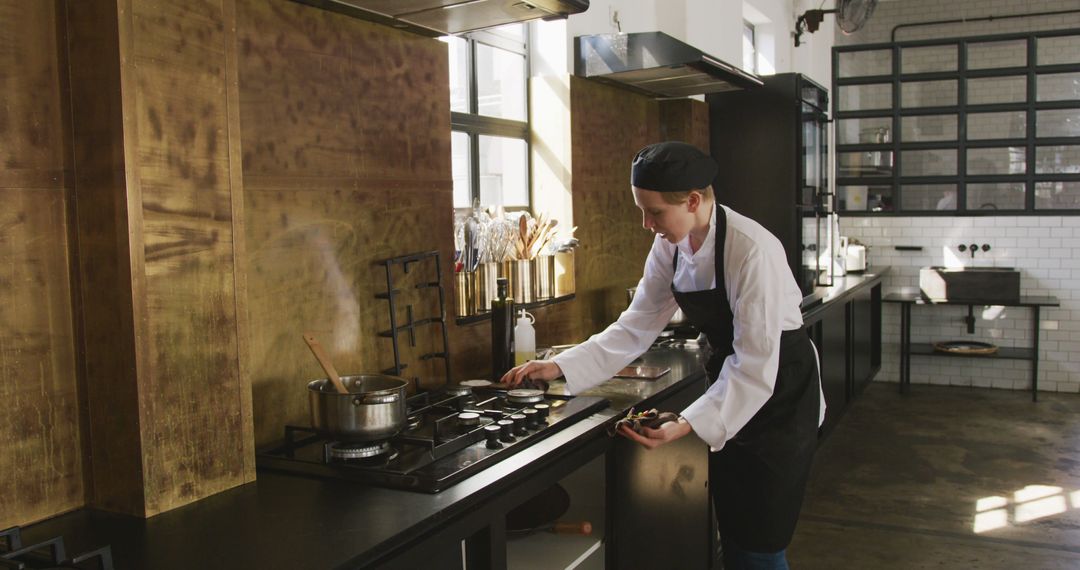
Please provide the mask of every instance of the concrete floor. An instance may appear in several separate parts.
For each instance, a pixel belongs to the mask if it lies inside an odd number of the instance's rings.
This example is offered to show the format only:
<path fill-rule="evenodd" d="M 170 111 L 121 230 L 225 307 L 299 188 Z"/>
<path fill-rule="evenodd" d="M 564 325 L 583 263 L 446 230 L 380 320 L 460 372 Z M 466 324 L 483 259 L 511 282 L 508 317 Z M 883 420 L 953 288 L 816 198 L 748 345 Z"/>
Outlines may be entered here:
<path fill-rule="evenodd" d="M 1080 394 L 1039 394 L 1040 402 L 1032 403 L 1028 392 L 917 385 L 906 395 L 898 395 L 896 384 L 872 383 L 858 399 L 818 451 L 799 525 L 789 552 L 790 565 L 797 570 L 828 569 L 1080 569 Z"/>

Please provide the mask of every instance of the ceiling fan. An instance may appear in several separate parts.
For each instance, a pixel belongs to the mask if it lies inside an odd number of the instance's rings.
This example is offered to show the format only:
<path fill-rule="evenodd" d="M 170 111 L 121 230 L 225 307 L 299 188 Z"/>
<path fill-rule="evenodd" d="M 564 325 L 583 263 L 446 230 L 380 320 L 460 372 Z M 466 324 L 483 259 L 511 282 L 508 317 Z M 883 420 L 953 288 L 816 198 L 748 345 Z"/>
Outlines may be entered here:
<path fill-rule="evenodd" d="M 817 31 L 826 14 L 836 14 L 837 23 L 844 34 L 850 34 L 863 27 L 872 14 L 877 4 L 877 0 L 838 0 L 837 8 L 826 10 L 817 9 L 808 10 L 798 17 L 793 35 L 794 39 L 794 44 L 797 48 L 801 43 L 801 37 L 804 32 L 812 33 Z"/>

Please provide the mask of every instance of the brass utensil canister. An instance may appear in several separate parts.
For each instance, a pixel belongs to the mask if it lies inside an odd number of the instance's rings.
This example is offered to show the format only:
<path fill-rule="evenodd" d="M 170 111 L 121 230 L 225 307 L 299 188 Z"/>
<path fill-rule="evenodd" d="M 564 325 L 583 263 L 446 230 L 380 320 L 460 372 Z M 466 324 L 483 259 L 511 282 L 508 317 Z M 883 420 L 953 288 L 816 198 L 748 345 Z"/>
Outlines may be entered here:
<path fill-rule="evenodd" d="M 535 300 L 539 301 L 552 299 L 555 295 L 555 261 L 554 256 L 548 255 L 540 255 L 530 261 L 532 265 L 532 287 Z"/>

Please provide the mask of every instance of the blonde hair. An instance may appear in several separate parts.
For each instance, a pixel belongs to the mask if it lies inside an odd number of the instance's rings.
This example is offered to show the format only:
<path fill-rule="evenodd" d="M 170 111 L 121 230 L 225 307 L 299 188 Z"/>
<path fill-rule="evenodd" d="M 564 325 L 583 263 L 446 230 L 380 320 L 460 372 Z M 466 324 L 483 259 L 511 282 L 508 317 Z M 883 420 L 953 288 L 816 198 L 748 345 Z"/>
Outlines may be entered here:
<path fill-rule="evenodd" d="M 706 200 L 714 200 L 714 193 L 711 184 L 702 189 L 691 190 L 680 192 L 662 192 L 661 195 L 665 203 L 675 205 L 681 204 L 687 202 L 691 192 L 698 192 Z"/>

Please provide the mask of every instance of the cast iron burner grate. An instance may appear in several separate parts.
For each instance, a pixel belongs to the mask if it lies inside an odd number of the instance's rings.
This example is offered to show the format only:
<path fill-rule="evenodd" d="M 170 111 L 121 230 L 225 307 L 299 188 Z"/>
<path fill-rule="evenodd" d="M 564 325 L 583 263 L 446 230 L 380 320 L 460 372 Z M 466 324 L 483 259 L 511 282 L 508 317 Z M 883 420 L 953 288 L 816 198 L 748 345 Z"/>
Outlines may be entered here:
<path fill-rule="evenodd" d="M 87 570 L 114 570 L 110 545 L 68 558 L 62 535 L 33 545 L 24 546 L 20 527 L 13 527 L 0 532 L 0 570 L 29 570 L 52 569 L 68 570 L 72 569 Z"/>

